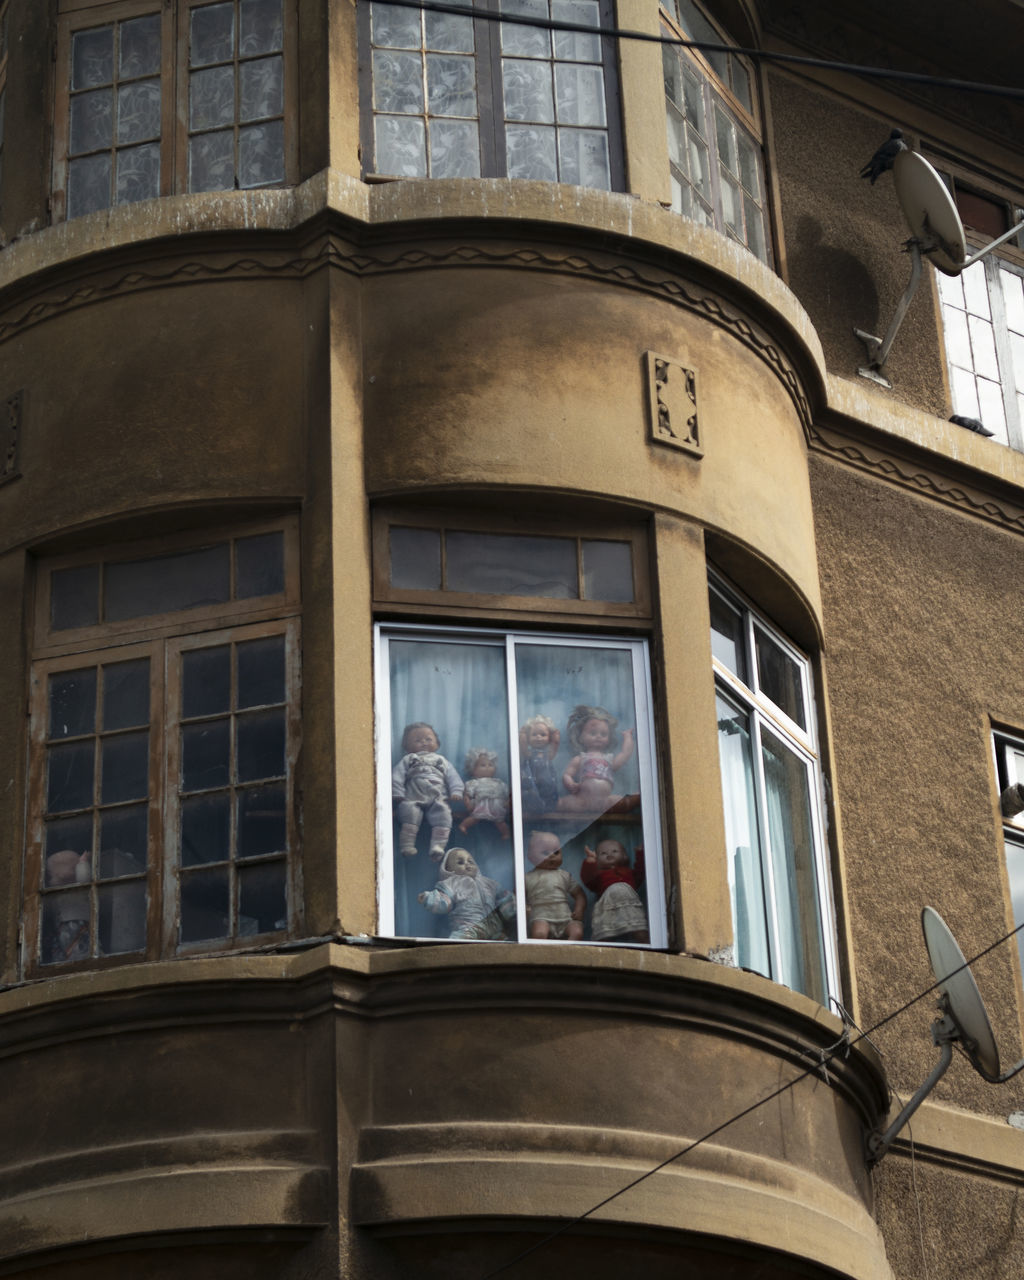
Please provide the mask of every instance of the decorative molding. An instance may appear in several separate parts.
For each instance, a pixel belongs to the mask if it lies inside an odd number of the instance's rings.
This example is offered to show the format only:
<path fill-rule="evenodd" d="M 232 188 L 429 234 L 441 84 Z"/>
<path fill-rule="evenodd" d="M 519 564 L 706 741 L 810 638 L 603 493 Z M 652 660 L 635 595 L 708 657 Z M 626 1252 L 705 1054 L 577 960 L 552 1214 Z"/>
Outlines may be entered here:
<path fill-rule="evenodd" d="M 16 478 L 20 475 L 18 463 L 23 401 L 23 392 L 19 391 L 7 397 L 0 409 L 0 485 Z"/>
<path fill-rule="evenodd" d="M 652 442 L 683 451 L 699 458 L 704 454 L 699 425 L 696 386 L 696 372 L 667 357 L 648 351 L 644 357 L 647 375 L 650 438 Z"/>
<path fill-rule="evenodd" d="M 912 492 L 941 502 L 971 516 L 983 519 L 1019 534 L 1024 532 L 1024 505 L 998 501 L 980 488 L 960 483 L 947 476 L 877 447 L 854 441 L 839 433 L 815 425 L 810 432 L 810 448 Z"/>
<path fill-rule="evenodd" d="M 529 270 L 588 278 L 640 291 L 686 309 L 729 333 L 767 365 L 789 394 L 804 428 L 809 431 L 813 412 L 799 372 L 766 331 L 738 307 L 714 293 L 701 290 L 679 275 L 599 251 L 583 254 L 576 248 L 507 246 L 432 241 L 429 247 L 376 247 L 369 253 L 331 230 L 297 248 L 261 247 L 258 258 L 251 250 L 230 258 L 221 248 L 190 259 L 166 258 L 117 273 L 100 269 L 95 258 L 71 286 L 46 290 L 18 313 L 7 312 L 0 321 L 0 343 L 47 318 L 120 295 L 207 280 L 248 279 L 302 279 L 326 266 L 360 277 L 409 271 L 472 267 Z"/>

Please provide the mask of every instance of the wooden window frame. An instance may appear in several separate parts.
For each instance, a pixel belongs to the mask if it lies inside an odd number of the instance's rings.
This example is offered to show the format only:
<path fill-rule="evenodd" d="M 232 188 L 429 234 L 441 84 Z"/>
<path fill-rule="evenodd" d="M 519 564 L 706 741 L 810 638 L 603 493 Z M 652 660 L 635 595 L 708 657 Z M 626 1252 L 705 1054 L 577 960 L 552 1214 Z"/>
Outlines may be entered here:
<path fill-rule="evenodd" d="M 473 55 L 476 72 L 475 82 L 479 107 L 480 174 L 482 178 L 507 176 L 507 159 L 502 84 L 500 22 L 494 17 L 474 16 L 475 51 Z M 371 3 L 367 0 L 357 11 L 360 74 L 360 138 L 364 180 L 369 181 L 392 181 L 411 180 L 402 176 L 376 172 L 375 149 L 371 28 Z M 610 192 L 625 191 L 625 165 L 617 50 L 613 37 L 601 36 L 601 44 L 609 157 Z M 600 26 L 611 29 L 616 24 L 613 0 L 600 0 Z M 497 13 L 500 0 L 478 0 L 474 7 L 476 12 Z M 563 60 L 551 58 L 553 66 Z"/>
<path fill-rule="evenodd" d="M 75 32 L 145 16 L 161 14 L 161 129 L 160 196 L 189 193 L 188 149 L 189 26 L 191 10 L 220 0 L 61 0 L 57 31 L 51 201 L 53 221 L 66 221 L 69 160 L 71 41 Z M 284 120 L 284 180 L 268 187 L 289 186 L 298 183 L 297 105 L 298 101 L 296 0 L 283 0 Z M 235 120 L 236 158 L 238 124 Z M 120 207 L 112 202 L 106 209 Z"/>
<path fill-rule="evenodd" d="M 35 614 L 36 642 L 30 680 L 30 747 L 23 948 L 23 969 L 29 977 L 191 954 L 243 949 L 252 944 L 249 935 L 217 938 L 191 943 L 179 943 L 178 856 L 180 826 L 179 755 L 180 655 L 186 651 L 279 635 L 285 636 L 286 669 L 285 708 L 287 750 L 285 764 L 287 848 L 285 852 L 288 930 L 256 935 L 261 942 L 296 934 L 301 919 L 296 798 L 300 721 L 298 521 L 290 518 L 106 548 L 54 558 L 39 568 Z M 147 897 L 145 950 L 59 962 L 45 962 L 40 953 L 44 899 L 51 895 L 44 883 L 46 827 L 47 749 L 49 738 L 49 677 L 62 672 L 107 666 L 144 657 L 150 662 L 149 764 L 146 881 Z M 54 633 L 49 627 L 49 595 L 52 573 L 62 568 L 142 559 L 151 554 L 185 551 L 231 539 L 277 532 L 283 533 L 285 590 L 278 594 Z M 93 778 L 93 803 L 81 812 L 93 815 L 106 811 Z M 108 731 L 97 728 L 74 739 L 100 741 Z M 99 880 L 94 867 L 89 889 L 94 910 Z M 230 884 L 235 885 L 234 843 L 228 857 Z M 241 784 L 228 785 L 232 809 Z"/>

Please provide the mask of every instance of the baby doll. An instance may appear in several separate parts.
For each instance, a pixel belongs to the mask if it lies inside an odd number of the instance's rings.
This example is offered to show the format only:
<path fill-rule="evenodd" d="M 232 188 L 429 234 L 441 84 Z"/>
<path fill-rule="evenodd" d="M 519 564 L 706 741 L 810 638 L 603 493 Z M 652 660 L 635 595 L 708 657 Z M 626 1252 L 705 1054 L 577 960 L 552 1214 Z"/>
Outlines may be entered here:
<path fill-rule="evenodd" d="M 556 773 L 553 762 L 559 748 L 560 734 L 551 718 L 540 713 L 528 719 L 520 729 L 520 760 L 523 808 L 526 812 L 536 814 L 555 810 L 558 805 L 558 790 Z"/>
<path fill-rule="evenodd" d="M 45 946 L 47 961 L 62 962 L 88 958 L 90 950 L 89 915 L 90 910 L 87 890 L 68 895 L 59 895 L 49 899 L 53 913 L 48 919 L 50 933 Z M 88 884 L 92 878 L 92 855 L 90 851 L 79 854 L 76 850 L 66 849 L 51 853 L 46 859 L 46 886 L 53 887 Z"/>
<path fill-rule="evenodd" d="M 525 875 L 528 928 L 530 938 L 579 941 L 583 938 L 583 921 L 586 905 L 585 893 L 568 871 L 562 869 L 562 852 L 559 839 L 553 832 L 534 831 L 528 840 L 527 857 L 534 868 Z"/>
<path fill-rule="evenodd" d="M 640 797 L 625 797 L 612 794 L 614 775 L 632 756 L 634 749 L 633 731 L 628 729 L 621 733 L 621 748 L 613 755 L 612 746 L 618 721 L 602 707 L 579 705 L 573 711 L 568 722 L 567 733 L 571 746 L 577 753 L 567 766 L 561 781 L 568 794 L 559 801 L 559 809 L 593 813 L 605 812 L 614 806 L 634 808 Z"/>
<path fill-rule="evenodd" d="M 581 867 L 580 876 L 583 883 L 596 897 L 592 915 L 592 937 L 594 941 L 631 941 L 649 943 L 650 937 L 646 913 L 637 891 L 644 880 L 643 849 L 636 849 L 635 865 L 631 867 L 629 855 L 622 843 L 616 839 L 602 838 L 597 843 L 596 850 L 585 846 L 585 859 Z"/>
<path fill-rule="evenodd" d="M 418 894 L 418 901 L 434 914 L 449 914 L 454 927 L 448 937 L 454 939 L 495 940 L 506 938 L 506 922 L 516 920 L 516 903 L 514 894 L 490 878 L 480 875 L 478 866 L 468 851 L 454 846 L 443 855 L 439 871 L 440 877 L 434 889 Z"/>
<path fill-rule="evenodd" d="M 431 823 L 430 855 L 436 862 L 443 857 L 452 825 L 450 801 L 462 799 L 465 785 L 451 763 L 439 753 L 440 741 L 431 725 L 416 721 L 404 728 L 402 739 L 403 756 L 393 770 L 392 779 L 393 798 L 397 800 L 400 824 L 399 845 L 402 855 L 415 857 L 417 833 L 425 818 Z"/>
<path fill-rule="evenodd" d="M 469 815 L 458 825 L 463 834 L 480 821 L 489 821 L 494 823 L 503 839 L 509 839 L 509 828 L 505 820 L 509 805 L 509 789 L 507 784 L 495 776 L 497 765 L 497 752 L 481 747 L 473 747 L 466 753 L 464 772 L 470 776 L 465 785 L 465 803 Z"/>

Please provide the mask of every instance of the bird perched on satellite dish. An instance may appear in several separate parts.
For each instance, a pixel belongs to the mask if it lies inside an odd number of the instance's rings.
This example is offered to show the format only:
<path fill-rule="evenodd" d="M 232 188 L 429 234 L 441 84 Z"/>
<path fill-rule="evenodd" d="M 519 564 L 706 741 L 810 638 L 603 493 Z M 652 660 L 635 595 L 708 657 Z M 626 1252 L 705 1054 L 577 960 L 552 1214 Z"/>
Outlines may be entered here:
<path fill-rule="evenodd" d="M 879 148 L 860 172 L 860 177 L 869 178 L 872 186 L 883 173 L 892 169 L 895 158 L 899 153 L 908 149 L 900 129 L 894 128 L 891 132 L 889 139 Z"/>
<path fill-rule="evenodd" d="M 984 426 L 980 420 L 966 416 L 953 414 L 948 421 L 985 437 L 993 437 L 995 433 Z"/>

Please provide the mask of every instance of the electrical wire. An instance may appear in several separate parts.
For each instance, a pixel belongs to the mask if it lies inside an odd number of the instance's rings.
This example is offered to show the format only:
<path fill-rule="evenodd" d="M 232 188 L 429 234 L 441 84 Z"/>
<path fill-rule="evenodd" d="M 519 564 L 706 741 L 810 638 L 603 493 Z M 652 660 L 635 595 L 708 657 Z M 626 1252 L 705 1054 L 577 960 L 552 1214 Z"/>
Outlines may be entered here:
<path fill-rule="evenodd" d="M 391 5 L 472 18 L 476 20 L 522 25 L 555 31 L 595 35 L 612 39 L 652 43 L 713 53 L 717 52 L 740 55 L 759 62 L 772 62 L 827 70 L 877 79 L 885 79 L 959 91 L 994 95 L 1024 101 L 1024 88 L 951 78 L 875 66 L 856 64 L 715 42 L 703 41 L 615 27 L 603 27 L 473 7 L 469 4 L 447 3 L 443 0 L 376 0 Z"/>
<path fill-rule="evenodd" d="M 859 1029 L 857 1038 L 851 1041 L 845 1033 L 830 1049 L 822 1051 L 818 1062 L 719 1124 L 573 1219 L 563 1223 L 560 1227 L 494 1270 L 488 1272 L 480 1280 L 492 1280 L 527 1258 L 610 1203 L 677 1160 L 682 1158 L 732 1125 L 787 1092 L 798 1084 L 827 1067 L 842 1049 L 846 1053 L 855 1045 L 870 1036 L 937 990 L 940 986 L 1016 936 L 1024 927 L 1024 921 L 949 973 L 876 1022 L 864 1032 Z"/>

